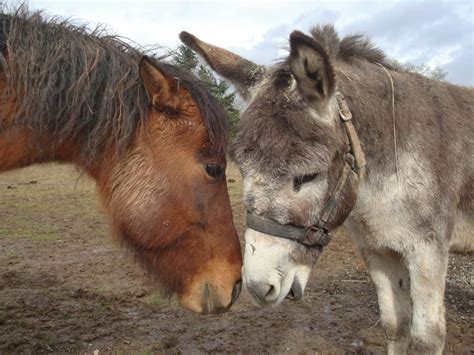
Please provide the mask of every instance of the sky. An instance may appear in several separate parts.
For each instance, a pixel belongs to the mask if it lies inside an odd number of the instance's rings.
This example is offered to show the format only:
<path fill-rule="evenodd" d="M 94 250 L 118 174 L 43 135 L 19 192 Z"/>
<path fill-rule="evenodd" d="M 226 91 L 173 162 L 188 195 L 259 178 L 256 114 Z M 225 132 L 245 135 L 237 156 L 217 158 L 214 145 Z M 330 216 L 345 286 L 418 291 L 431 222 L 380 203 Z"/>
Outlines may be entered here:
<path fill-rule="evenodd" d="M 437 66 L 447 72 L 446 80 L 459 85 L 474 86 L 474 0 L 402 0 L 398 1 L 348 0 L 279 1 L 275 0 L 251 1 L 130 1 L 59 1 L 29 0 L 29 9 L 42 9 L 48 14 L 73 19 L 74 23 L 95 25 L 104 23 L 112 33 L 122 35 L 144 46 L 160 45 L 173 50 L 180 44 L 178 36 L 180 31 L 185 30 L 208 42 L 228 49 L 257 63 L 269 65 L 284 56 L 290 33 L 294 30 L 308 31 L 312 26 L 329 23 L 334 24 L 340 36 L 357 33 L 364 33 L 391 58 L 414 64 L 425 64 L 433 68 Z M 3 1 L 8 4 L 15 4 L 15 1 Z"/>

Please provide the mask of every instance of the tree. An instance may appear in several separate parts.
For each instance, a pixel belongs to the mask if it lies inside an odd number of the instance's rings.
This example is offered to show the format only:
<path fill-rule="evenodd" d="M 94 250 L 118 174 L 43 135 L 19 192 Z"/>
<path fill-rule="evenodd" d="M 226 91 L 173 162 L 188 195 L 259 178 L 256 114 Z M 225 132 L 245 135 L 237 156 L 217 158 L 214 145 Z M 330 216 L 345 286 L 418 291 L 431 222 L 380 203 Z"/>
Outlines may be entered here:
<path fill-rule="evenodd" d="M 180 68 L 192 72 L 196 67 L 200 63 L 195 53 L 191 49 L 184 45 L 180 45 L 177 50 L 176 54 L 172 57 L 173 63 Z"/>
<path fill-rule="evenodd" d="M 195 53 L 185 45 L 180 45 L 172 59 L 173 64 L 180 68 L 190 72 L 195 75 L 210 92 L 223 107 L 228 115 L 230 133 L 231 137 L 235 136 L 240 115 L 239 116 L 239 111 L 235 106 L 236 95 L 227 82 L 214 76 L 210 69 L 199 63 L 199 59 Z"/>
<path fill-rule="evenodd" d="M 416 73 L 420 74 L 431 79 L 438 80 L 443 80 L 446 78 L 447 72 L 441 68 L 437 66 L 433 68 L 423 63 L 419 64 L 413 64 L 408 62 L 406 63 L 402 63 L 396 60 L 392 60 L 390 63 L 393 67 L 399 70 Z"/>

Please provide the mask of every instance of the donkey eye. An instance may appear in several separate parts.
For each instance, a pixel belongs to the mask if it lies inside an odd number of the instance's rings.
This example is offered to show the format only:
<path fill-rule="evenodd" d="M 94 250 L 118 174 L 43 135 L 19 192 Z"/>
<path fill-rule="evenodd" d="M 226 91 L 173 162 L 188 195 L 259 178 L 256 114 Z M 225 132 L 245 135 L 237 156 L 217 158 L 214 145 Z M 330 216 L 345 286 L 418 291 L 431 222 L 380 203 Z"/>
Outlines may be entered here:
<path fill-rule="evenodd" d="M 224 170 L 222 166 L 214 163 L 215 164 L 206 164 L 205 169 L 206 169 L 206 173 L 211 177 L 217 180 L 223 176 Z"/>
<path fill-rule="evenodd" d="M 316 173 L 311 173 L 313 174 L 308 174 L 300 176 L 294 178 L 293 183 L 293 187 L 297 190 L 300 186 L 313 180 L 316 178 L 318 174 Z"/>

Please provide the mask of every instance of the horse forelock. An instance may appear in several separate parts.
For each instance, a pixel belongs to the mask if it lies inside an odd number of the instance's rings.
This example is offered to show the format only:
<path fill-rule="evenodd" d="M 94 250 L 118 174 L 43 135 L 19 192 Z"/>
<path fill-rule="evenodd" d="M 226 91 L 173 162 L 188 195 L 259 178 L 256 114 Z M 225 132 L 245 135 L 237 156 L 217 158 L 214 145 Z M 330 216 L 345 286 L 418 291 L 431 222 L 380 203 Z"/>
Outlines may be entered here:
<path fill-rule="evenodd" d="M 175 78 L 179 83 L 187 89 L 196 103 L 200 110 L 212 150 L 216 154 L 224 154 L 227 146 L 228 130 L 228 121 L 225 113 L 222 107 L 207 89 L 192 74 L 185 72 L 174 66 L 166 63 L 154 62 L 158 67 L 170 76 Z"/>
<path fill-rule="evenodd" d="M 46 18 L 39 12 L 30 13 L 23 6 L 13 14 L 0 14 L 1 41 L 8 58 L 2 58 L 7 81 L 7 91 L 2 101 L 11 96 L 15 97 L 15 116 L 9 120 L 16 127 L 32 129 L 39 134 L 47 136 L 60 143 L 74 141 L 79 146 L 82 157 L 88 162 L 94 161 L 105 149 L 116 149 L 117 153 L 123 152 L 129 145 L 140 123 L 146 123 L 148 115 L 148 98 L 139 76 L 139 62 L 145 51 L 116 35 L 111 35 L 101 26 L 91 30 L 84 26 L 75 26 L 69 21 L 56 18 Z M 211 143 L 219 150 L 225 150 L 227 128 L 222 110 L 205 89 L 191 76 L 155 58 L 155 64 L 167 74 L 176 78 L 190 91 L 192 97 L 200 108 Z M 0 131 L 9 127 L 2 127 L 0 121 Z"/>

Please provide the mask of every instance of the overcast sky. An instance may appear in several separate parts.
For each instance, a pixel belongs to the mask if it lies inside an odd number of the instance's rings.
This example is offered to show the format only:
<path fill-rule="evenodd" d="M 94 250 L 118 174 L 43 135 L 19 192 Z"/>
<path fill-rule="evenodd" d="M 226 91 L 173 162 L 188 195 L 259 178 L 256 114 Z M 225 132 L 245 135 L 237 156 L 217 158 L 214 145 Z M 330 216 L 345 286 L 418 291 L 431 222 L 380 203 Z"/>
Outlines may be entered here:
<path fill-rule="evenodd" d="M 179 44 L 178 33 L 185 29 L 206 41 L 229 49 L 260 64 L 270 64 L 284 54 L 283 48 L 288 40 L 289 33 L 296 29 L 306 31 L 316 24 L 334 23 L 341 37 L 353 33 L 365 33 L 390 56 L 404 62 L 408 61 L 415 64 L 423 63 L 432 67 L 439 66 L 448 73 L 447 80 L 457 84 L 474 86 L 474 12 L 472 0 L 439 0 L 417 1 L 413 0 L 391 1 L 357 0 L 353 1 L 323 0 L 285 2 L 275 1 L 161 1 L 57 1 L 29 0 L 31 9 L 44 9 L 48 14 L 74 18 L 77 23 L 106 24 L 113 32 L 129 38 L 143 45 L 161 45 L 174 49 Z M 16 2 L 6 1 L 11 4 Z"/>

